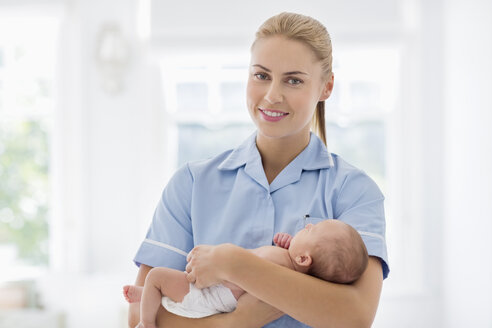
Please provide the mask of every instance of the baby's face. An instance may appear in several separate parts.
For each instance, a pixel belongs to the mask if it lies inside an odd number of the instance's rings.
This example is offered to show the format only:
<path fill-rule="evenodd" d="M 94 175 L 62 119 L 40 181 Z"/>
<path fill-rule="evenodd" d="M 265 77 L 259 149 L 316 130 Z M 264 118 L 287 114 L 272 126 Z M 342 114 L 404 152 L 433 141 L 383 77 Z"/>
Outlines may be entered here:
<path fill-rule="evenodd" d="M 300 230 L 293 238 L 290 244 L 289 250 L 290 256 L 295 256 L 306 253 L 310 253 L 314 246 L 320 241 L 322 237 L 326 237 L 328 233 L 329 234 L 334 233 L 338 229 L 341 222 L 337 222 L 337 220 L 325 220 L 314 225 L 312 224 L 307 224 L 304 229 Z"/>

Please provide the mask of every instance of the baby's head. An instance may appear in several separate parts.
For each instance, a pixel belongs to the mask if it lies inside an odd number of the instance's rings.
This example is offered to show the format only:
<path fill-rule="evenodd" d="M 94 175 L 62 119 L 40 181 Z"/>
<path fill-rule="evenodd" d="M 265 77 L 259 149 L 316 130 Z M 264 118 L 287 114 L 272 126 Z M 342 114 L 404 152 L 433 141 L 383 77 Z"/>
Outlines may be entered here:
<path fill-rule="evenodd" d="M 309 224 L 295 235 L 290 243 L 289 252 L 297 271 L 304 272 L 324 280 L 339 283 L 351 283 L 359 278 L 367 267 L 368 259 L 368 254 L 366 248 L 362 239 L 357 231 L 349 225 L 337 220 L 325 220 L 314 225 Z"/>

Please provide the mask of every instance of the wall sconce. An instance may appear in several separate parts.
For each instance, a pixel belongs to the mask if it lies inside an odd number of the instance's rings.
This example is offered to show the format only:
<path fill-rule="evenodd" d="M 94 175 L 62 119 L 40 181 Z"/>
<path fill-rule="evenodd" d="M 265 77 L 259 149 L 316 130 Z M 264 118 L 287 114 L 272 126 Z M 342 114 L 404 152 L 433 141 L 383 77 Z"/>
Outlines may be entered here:
<path fill-rule="evenodd" d="M 128 69 L 130 61 L 130 49 L 128 44 L 124 37 L 120 27 L 116 24 L 110 23 L 102 26 L 98 34 L 98 38 L 96 58 L 99 70 L 102 80 L 102 86 L 105 91 L 111 95 L 115 95 L 121 92 L 124 88 L 124 80 L 125 74 Z"/>

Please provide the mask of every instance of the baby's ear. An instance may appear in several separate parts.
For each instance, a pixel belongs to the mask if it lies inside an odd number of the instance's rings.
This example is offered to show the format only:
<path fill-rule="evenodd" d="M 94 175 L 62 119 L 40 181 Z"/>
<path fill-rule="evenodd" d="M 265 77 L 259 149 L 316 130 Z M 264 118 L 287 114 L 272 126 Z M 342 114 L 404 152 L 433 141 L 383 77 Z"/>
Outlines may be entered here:
<path fill-rule="evenodd" d="M 300 266 L 309 267 L 312 263 L 312 259 L 310 255 L 309 254 L 306 254 L 302 255 L 298 255 L 295 259 L 296 263 Z"/>

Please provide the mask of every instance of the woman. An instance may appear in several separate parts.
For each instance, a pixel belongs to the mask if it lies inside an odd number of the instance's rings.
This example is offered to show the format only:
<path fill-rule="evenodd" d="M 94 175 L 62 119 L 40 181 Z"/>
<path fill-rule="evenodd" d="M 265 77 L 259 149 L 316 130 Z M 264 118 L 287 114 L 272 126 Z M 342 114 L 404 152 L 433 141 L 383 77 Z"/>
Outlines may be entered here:
<path fill-rule="evenodd" d="M 247 107 L 258 131 L 238 147 L 209 160 L 185 165 L 172 178 L 163 193 L 147 235 L 134 260 L 140 267 L 136 283 L 142 286 L 151 267 L 164 266 L 187 271 L 189 280 L 199 288 L 226 281 L 236 284 L 247 292 L 239 301 L 235 312 L 199 319 L 187 319 L 171 315 L 161 308 L 157 318 L 159 327 L 303 327 L 370 327 L 375 316 L 383 281 L 388 273 L 385 238 L 384 198 L 376 185 L 367 175 L 327 151 L 325 146 L 324 101 L 331 95 L 333 84 L 331 42 L 325 27 L 312 18 L 295 14 L 283 13 L 267 20 L 260 28 L 251 49 L 250 71 L 247 88 Z M 368 267 L 360 279 L 349 285 L 330 283 L 279 266 L 261 259 L 244 250 L 270 244 L 276 232 L 296 233 L 305 223 L 307 217 L 314 223 L 320 220 L 334 218 L 352 225 L 362 236 L 370 256 Z M 130 306 L 130 327 L 138 324 L 138 302 Z M 322 139 L 310 132 L 312 123 Z"/>

